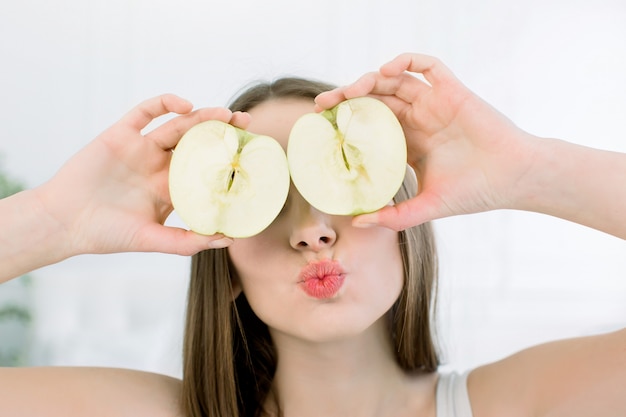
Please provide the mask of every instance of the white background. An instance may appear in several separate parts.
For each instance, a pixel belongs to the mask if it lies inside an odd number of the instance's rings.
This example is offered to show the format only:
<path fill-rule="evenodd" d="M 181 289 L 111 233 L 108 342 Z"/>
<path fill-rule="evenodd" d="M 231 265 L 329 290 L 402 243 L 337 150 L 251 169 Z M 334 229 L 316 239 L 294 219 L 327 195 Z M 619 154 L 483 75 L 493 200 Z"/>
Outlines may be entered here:
<path fill-rule="evenodd" d="M 471 2 L 458 0 L 274 1 L 57 0 L 2 1 L 0 12 L 0 151 L 5 169 L 31 187 L 52 176 L 65 160 L 142 99 L 166 92 L 180 94 L 200 106 L 221 106 L 248 82 L 289 74 L 314 77 L 342 85 L 407 50 L 437 55 L 472 89 L 528 131 L 596 147 L 626 152 L 626 3 L 620 0 L 528 0 L 524 2 L 490 0 Z M 447 368 L 462 370 L 543 341 L 617 329 L 626 325 L 626 242 L 564 221 L 533 214 L 504 211 L 436 221 L 441 253 L 440 333 Z M 180 348 L 189 258 L 154 254 L 81 256 L 33 273 L 35 307 L 33 364 L 123 366 L 180 376 Z"/>

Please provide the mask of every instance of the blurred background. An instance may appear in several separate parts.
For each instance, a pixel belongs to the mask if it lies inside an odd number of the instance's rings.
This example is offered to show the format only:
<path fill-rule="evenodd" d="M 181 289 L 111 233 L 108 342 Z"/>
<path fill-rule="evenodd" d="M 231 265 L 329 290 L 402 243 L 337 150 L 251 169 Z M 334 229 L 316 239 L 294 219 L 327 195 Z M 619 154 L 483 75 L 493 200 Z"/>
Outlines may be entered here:
<path fill-rule="evenodd" d="M 542 136 L 563 138 L 590 146 L 626 152 L 625 116 L 626 112 L 626 4 L 621 0 L 528 0 L 524 2 L 442 0 L 294 1 L 106 0 L 3 1 L 0 14 L 0 172 L 4 195 L 22 187 L 35 187 L 54 174 L 64 161 L 138 102 L 168 91 L 190 99 L 197 106 L 222 106 L 248 82 L 290 74 L 317 78 L 339 84 L 348 83 L 404 51 L 424 52 L 439 57 L 473 90 L 529 132 Z M 506 356 L 520 349 L 549 340 L 614 330 L 626 326 L 626 241 L 546 216 L 510 211 L 501 211 L 435 221 L 441 252 L 441 278 L 437 321 L 446 369 L 462 370 Z M 79 256 L 0 286 L 0 361 L 6 365 L 81 365 L 127 367 L 180 376 L 182 328 L 190 258 L 157 254 Z"/>

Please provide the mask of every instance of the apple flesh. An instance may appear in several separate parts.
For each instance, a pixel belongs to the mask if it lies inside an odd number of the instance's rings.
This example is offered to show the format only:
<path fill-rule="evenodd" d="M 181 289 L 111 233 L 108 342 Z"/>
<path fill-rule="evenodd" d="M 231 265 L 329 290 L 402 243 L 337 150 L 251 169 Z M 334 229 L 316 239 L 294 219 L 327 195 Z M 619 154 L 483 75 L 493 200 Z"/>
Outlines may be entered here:
<path fill-rule="evenodd" d="M 191 230 L 204 235 L 219 233 L 235 238 L 252 236 L 262 231 L 277 217 L 286 200 L 290 183 L 288 167 L 284 150 L 276 140 L 268 136 L 256 135 L 223 122 L 212 120 L 195 125 L 183 136 L 174 150 L 170 164 L 169 179 L 170 195 L 173 207 L 181 219 Z"/>
<path fill-rule="evenodd" d="M 375 211 L 390 203 L 401 185 L 406 172 L 407 152 L 404 132 L 394 113 L 381 101 L 370 97 L 360 97 L 341 102 L 334 108 L 318 113 L 307 114 L 298 119 L 290 133 L 287 150 L 287 158 L 293 183 L 300 193 L 312 206 L 325 213 L 336 215 L 355 215 Z"/>

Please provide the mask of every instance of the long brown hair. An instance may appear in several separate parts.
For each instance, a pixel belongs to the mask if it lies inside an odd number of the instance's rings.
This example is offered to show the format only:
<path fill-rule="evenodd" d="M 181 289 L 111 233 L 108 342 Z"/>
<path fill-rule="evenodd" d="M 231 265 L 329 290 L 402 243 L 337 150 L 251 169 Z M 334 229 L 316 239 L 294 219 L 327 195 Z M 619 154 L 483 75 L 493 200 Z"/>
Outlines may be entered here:
<path fill-rule="evenodd" d="M 268 328 L 252 311 L 243 292 L 233 303 L 232 280 L 234 271 L 226 249 L 204 251 L 193 256 L 189 289 L 184 343 L 182 405 L 187 417 L 260 417 L 264 412 L 263 405 L 270 391 L 277 361 L 275 352 Z M 437 259 L 433 233 L 430 223 L 398 232 L 404 269 L 404 285 L 400 295 L 390 311 L 390 332 L 399 365 L 408 372 L 435 372 L 439 361 L 431 329 L 431 317 L 434 309 L 437 275 Z M 332 89 L 332 85 L 299 78 L 282 78 L 271 83 L 256 84 L 242 93 L 228 106 L 234 111 L 247 111 L 265 101 L 276 98 L 293 98 L 314 99 L 319 93 Z M 408 168 L 405 180 L 394 200 L 398 203 L 416 194 L 417 185 L 414 174 Z"/>

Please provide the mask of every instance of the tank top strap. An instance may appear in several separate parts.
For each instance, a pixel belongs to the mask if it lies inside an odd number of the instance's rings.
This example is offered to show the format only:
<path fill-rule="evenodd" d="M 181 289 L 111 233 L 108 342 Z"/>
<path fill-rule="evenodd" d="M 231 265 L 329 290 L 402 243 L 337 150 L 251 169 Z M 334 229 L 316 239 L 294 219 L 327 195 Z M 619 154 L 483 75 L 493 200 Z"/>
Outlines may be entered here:
<path fill-rule="evenodd" d="M 470 370 L 461 374 L 454 372 L 439 375 L 436 392 L 436 417 L 472 417 L 472 412 L 467 387 L 467 380 Z"/>

